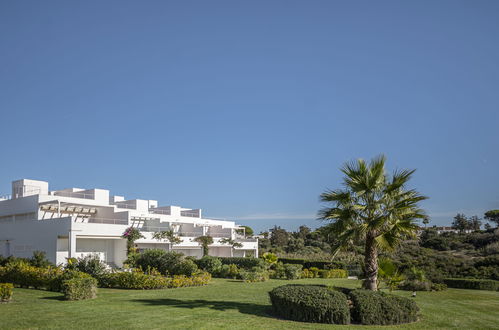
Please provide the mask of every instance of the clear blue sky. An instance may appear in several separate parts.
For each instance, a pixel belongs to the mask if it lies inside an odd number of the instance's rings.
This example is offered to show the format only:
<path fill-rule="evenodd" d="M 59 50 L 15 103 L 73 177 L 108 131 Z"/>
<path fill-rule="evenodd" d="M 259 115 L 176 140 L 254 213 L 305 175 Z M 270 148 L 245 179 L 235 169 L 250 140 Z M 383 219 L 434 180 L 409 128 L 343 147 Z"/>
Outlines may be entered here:
<path fill-rule="evenodd" d="M 162 203 L 203 208 L 206 215 L 230 218 L 262 230 L 277 224 L 291 230 L 303 223 L 316 228 L 321 223 L 314 218 L 320 206 L 317 196 L 327 188 L 337 188 L 342 178 L 338 169 L 346 160 L 386 154 L 390 168 L 417 168 L 412 186 L 431 198 L 424 204 L 434 224 L 448 224 L 457 212 L 474 215 L 499 206 L 499 1 L 451 1 L 42 1 L 1 1 L 0 6 L 0 139 L 1 143 L 0 192 L 9 193 L 11 180 L 22 178 L 48 180 L 54 190 L 74 186 L 108 188 L 115 194 L 133 198 L 157 199 Z"/>

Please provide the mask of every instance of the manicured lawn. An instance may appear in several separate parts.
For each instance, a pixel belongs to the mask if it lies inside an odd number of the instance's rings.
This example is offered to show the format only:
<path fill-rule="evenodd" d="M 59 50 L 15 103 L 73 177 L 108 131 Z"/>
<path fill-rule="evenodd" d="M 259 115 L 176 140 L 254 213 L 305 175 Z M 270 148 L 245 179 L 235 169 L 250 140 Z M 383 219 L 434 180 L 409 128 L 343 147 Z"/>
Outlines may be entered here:
<path fill-rule="evenodd" d="M 62 301 L 58 293 L 27 289 L 14 289 L 14 302 L 7 304 L 0 304 L 0 329 L 25 328 L 91 328 L 95 329 L 116 328 L 221 329 L 285 329 L 292 328 L 315 329 L 330 328 L 334 326 L 281 320 L 270 315 L 270 305 L 267 292 L 276 286 L 291 283 L 325 283 L 353 287 L 358 286 L 359 282 L 351 280 L 334 280 L 312 279 L 292 281 L 274 280 L 262 283 L 243 283 L 238 281 L 214 279 L 211 285 L 200 287 L 144 291 L 100 289 L 97 299 L 84 301 L 72 302 Z M 443 292 L 419 293 L 416 300 L 422 311 L 422 318 L 420 322 L 397 327 L 416 329 L 452 328 L 471 329 L 499 329 L 499 292 L 450 289 Z M 340 326 L 345 329 L 372 328 L 364 326 Z M 410 296 L 409 292 L 400 291 L 395 294 Z M 382 327 L 388 329 L 393 327 Z"/>

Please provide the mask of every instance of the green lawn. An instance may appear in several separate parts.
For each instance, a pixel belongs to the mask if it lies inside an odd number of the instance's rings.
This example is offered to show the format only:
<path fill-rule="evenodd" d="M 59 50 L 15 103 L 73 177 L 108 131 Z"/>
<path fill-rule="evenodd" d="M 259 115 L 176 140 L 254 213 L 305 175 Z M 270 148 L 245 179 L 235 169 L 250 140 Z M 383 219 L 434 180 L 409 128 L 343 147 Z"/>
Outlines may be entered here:
<path fill-rule="evenodd" d="M 51 292 L 27 289 L 15 289 L 13 302 L 6 304 L 0 304 L 0 329 L 25 328 L 92 328 L 96 329 L 109 328 L 118 328 L 221 329 L 283 329 L 294 328 L 313 329 L 330 328 L 334 326 L 280 320 L 270 315 L 270 305 L 267 292 L 276 286 L 291 283 L 325 283 L 353 287 L 358 286 L 360 282 L 352 280 L 336 280 L 310 279 L 293 281 L 273 280 L 262 283 L 245 283 L 230 280 L 214 279 L 210 285 L 203 287 L 142 291 L 107 289 L 99 289 L 98 299 L 73 302 L 63 301 L 60 294 Z M 422 318 L 419 322 L 397 327 L 416 329 L 454 328 L 469 329 L 499 329 L 499 293 L 487 291 L 450 289 L 443 292 L 418 293 L 416 300 L 422 311 Z M 340 326 L 345 329 L 372 328 L 363 326 Z M 409 292 L 400 291 L 395 294 L 409 296 Z M 387 329 L 393 327 L 381 327 Z"/>

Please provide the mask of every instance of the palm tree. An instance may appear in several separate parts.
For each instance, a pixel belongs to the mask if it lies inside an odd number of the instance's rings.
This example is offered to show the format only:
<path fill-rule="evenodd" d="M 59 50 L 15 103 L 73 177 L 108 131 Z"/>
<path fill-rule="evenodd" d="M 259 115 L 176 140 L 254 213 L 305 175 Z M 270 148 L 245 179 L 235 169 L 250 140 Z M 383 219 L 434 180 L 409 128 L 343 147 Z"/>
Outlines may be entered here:
<path fill-rule="evenodd" d="M 200 236 L 195 238 L 194 241 L 198 242 L 201 246 L 203 251 L 203 256 L 205 256 L 209 255 L 209 245 L 213 244 L 214 241 L 212 237 L 207 235 L 205 236 Z"/>
<path fill-rule="evenodd" d="M 178 235 L 177 236 L 173 230 L 165 230 L 167 231 L 163 231 L 155 232 L 152 236 L 153 238 L 159 241 L 166 240 L 169 244 L 169 250 L 172 250 L 174 244 L 179 244 L 183 241 L 182 240 Z"/>
<path fill-rule="evenodd" d="M 381 155 L 373 159 L 368 163 L 361 159 L 347 163 L 341 169 L 345 176 L 343 181 L 344 185 L 343 189 L 327 191 L 320 196 L 322 202 L 333 203 L 332 207 L 327 207 L 318 212 L 320 219 L 332 221 L 330 229 L 336 237 L 336 242 L 333 251 L 333 256 L 342 248 L 349 246 L 354 242 L 363 242 L 365 250 L 364 257 L 366 279 L 364 283 L 364 288 L 377 291 L 378 261 L 378 251 L 385 249 L 392 250 L 405 238 L 414 236 L 418 227 L 415 221 L 426 216 L 423 210 L 418 207 L 418 202 L 425 200 L 427 197 L 420 195 L 416 190 L 407 190 L 405 187 L 415 170 L 402 170 L 396 171 L 390 176 L 385 173 L 385 157 Z"/>

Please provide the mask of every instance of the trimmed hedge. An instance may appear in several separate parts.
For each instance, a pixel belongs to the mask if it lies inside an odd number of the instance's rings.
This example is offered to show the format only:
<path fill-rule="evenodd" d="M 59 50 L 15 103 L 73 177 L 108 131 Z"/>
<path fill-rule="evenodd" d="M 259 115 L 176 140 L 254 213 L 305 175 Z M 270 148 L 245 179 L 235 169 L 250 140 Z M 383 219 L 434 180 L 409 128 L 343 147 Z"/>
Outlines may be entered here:
<path fill-rule="evenodd" d="M 467 289 L 482 290 L 499 291 L 499 281 L 493 280 L 477 279 L 455 278 L 445 278 L 443 281 L 448 287 L 455 288 Z"/>
<path fill-rule="evenodd" d="M 342 269 L 331 269 L 329 270 L 319 270 L 318 275 L 322 278 L 346 278 L 348 277 L 348 273 L 346 270 Z"/>
<path fill-rule="evenodd" d="M 75 278 L 68 280 L 64 281 L 62 285 L 62 291 L 66 300 L 77 300 L 92 299 L 96 297 L 97 291 L 97 280 L 91 277 L 89 278 Z"/>
<path fill-rule="evenodd" d="M 278 262 L 282 262 L 284 264 L 298 264 L 302 265 L 304 269 L 316 268 L 321 269 L 345 269 L 346 266 L 345 263 L 336 261 L 318 261 L 302 259 L 290 258 L 278 258 Z"/>
<path fill-rule="evenodd" d="M 282 317 L 297 321 L 337 324 L 348 324 L 350 321 L 350 313 L 347 301 L 347 297 L 342 293 L 326 287 L 318 285 L 301 285 L 292 284 L 278 287 L 269 292 L 271 302 L 276 313 Z"/>
<path fill-rule="evenodd" d="M 419 309 L 415 302 L 407 298 L 386 294 L 382 292 L 361 289 L 357 289 L 350 292 L 349 296 L 353 304 L 352 313 L 352 321 L 366 325 L 389 325 L 413 322 L 417 321 Z"/>
<path fill-rule="evenodd" d="M 13 293 L 13 289 L 14 287 L 12 283 L 0 283 L 0 302 L 8 302 L 11 300 Z"/>
<path fill-rule="evenodd" d="M 222 263 L 222 264 L 227 265 L 233 264 L 238 266 L 239 268 L 250 269 L 254 268 L 255 267 L 264 267 L 265 263 L 263 259 L 258 258 L 246 257 L 218 257 Z"/>
<path fill-rule="evenodd" d="M 105 274 L 100 280 L 100 286 L 109 288 L 133 289 L 140 290 L 161 289 L 191 286 L 199 286 L 208 284 L 211 279 L 211 274 L 204 272 L 198 273 L 190 277 L 183 275 L 176 275 L 172 278 L 159 275 L 151 275 L 138 271 L 132 272 L 120 272 Z"/>

